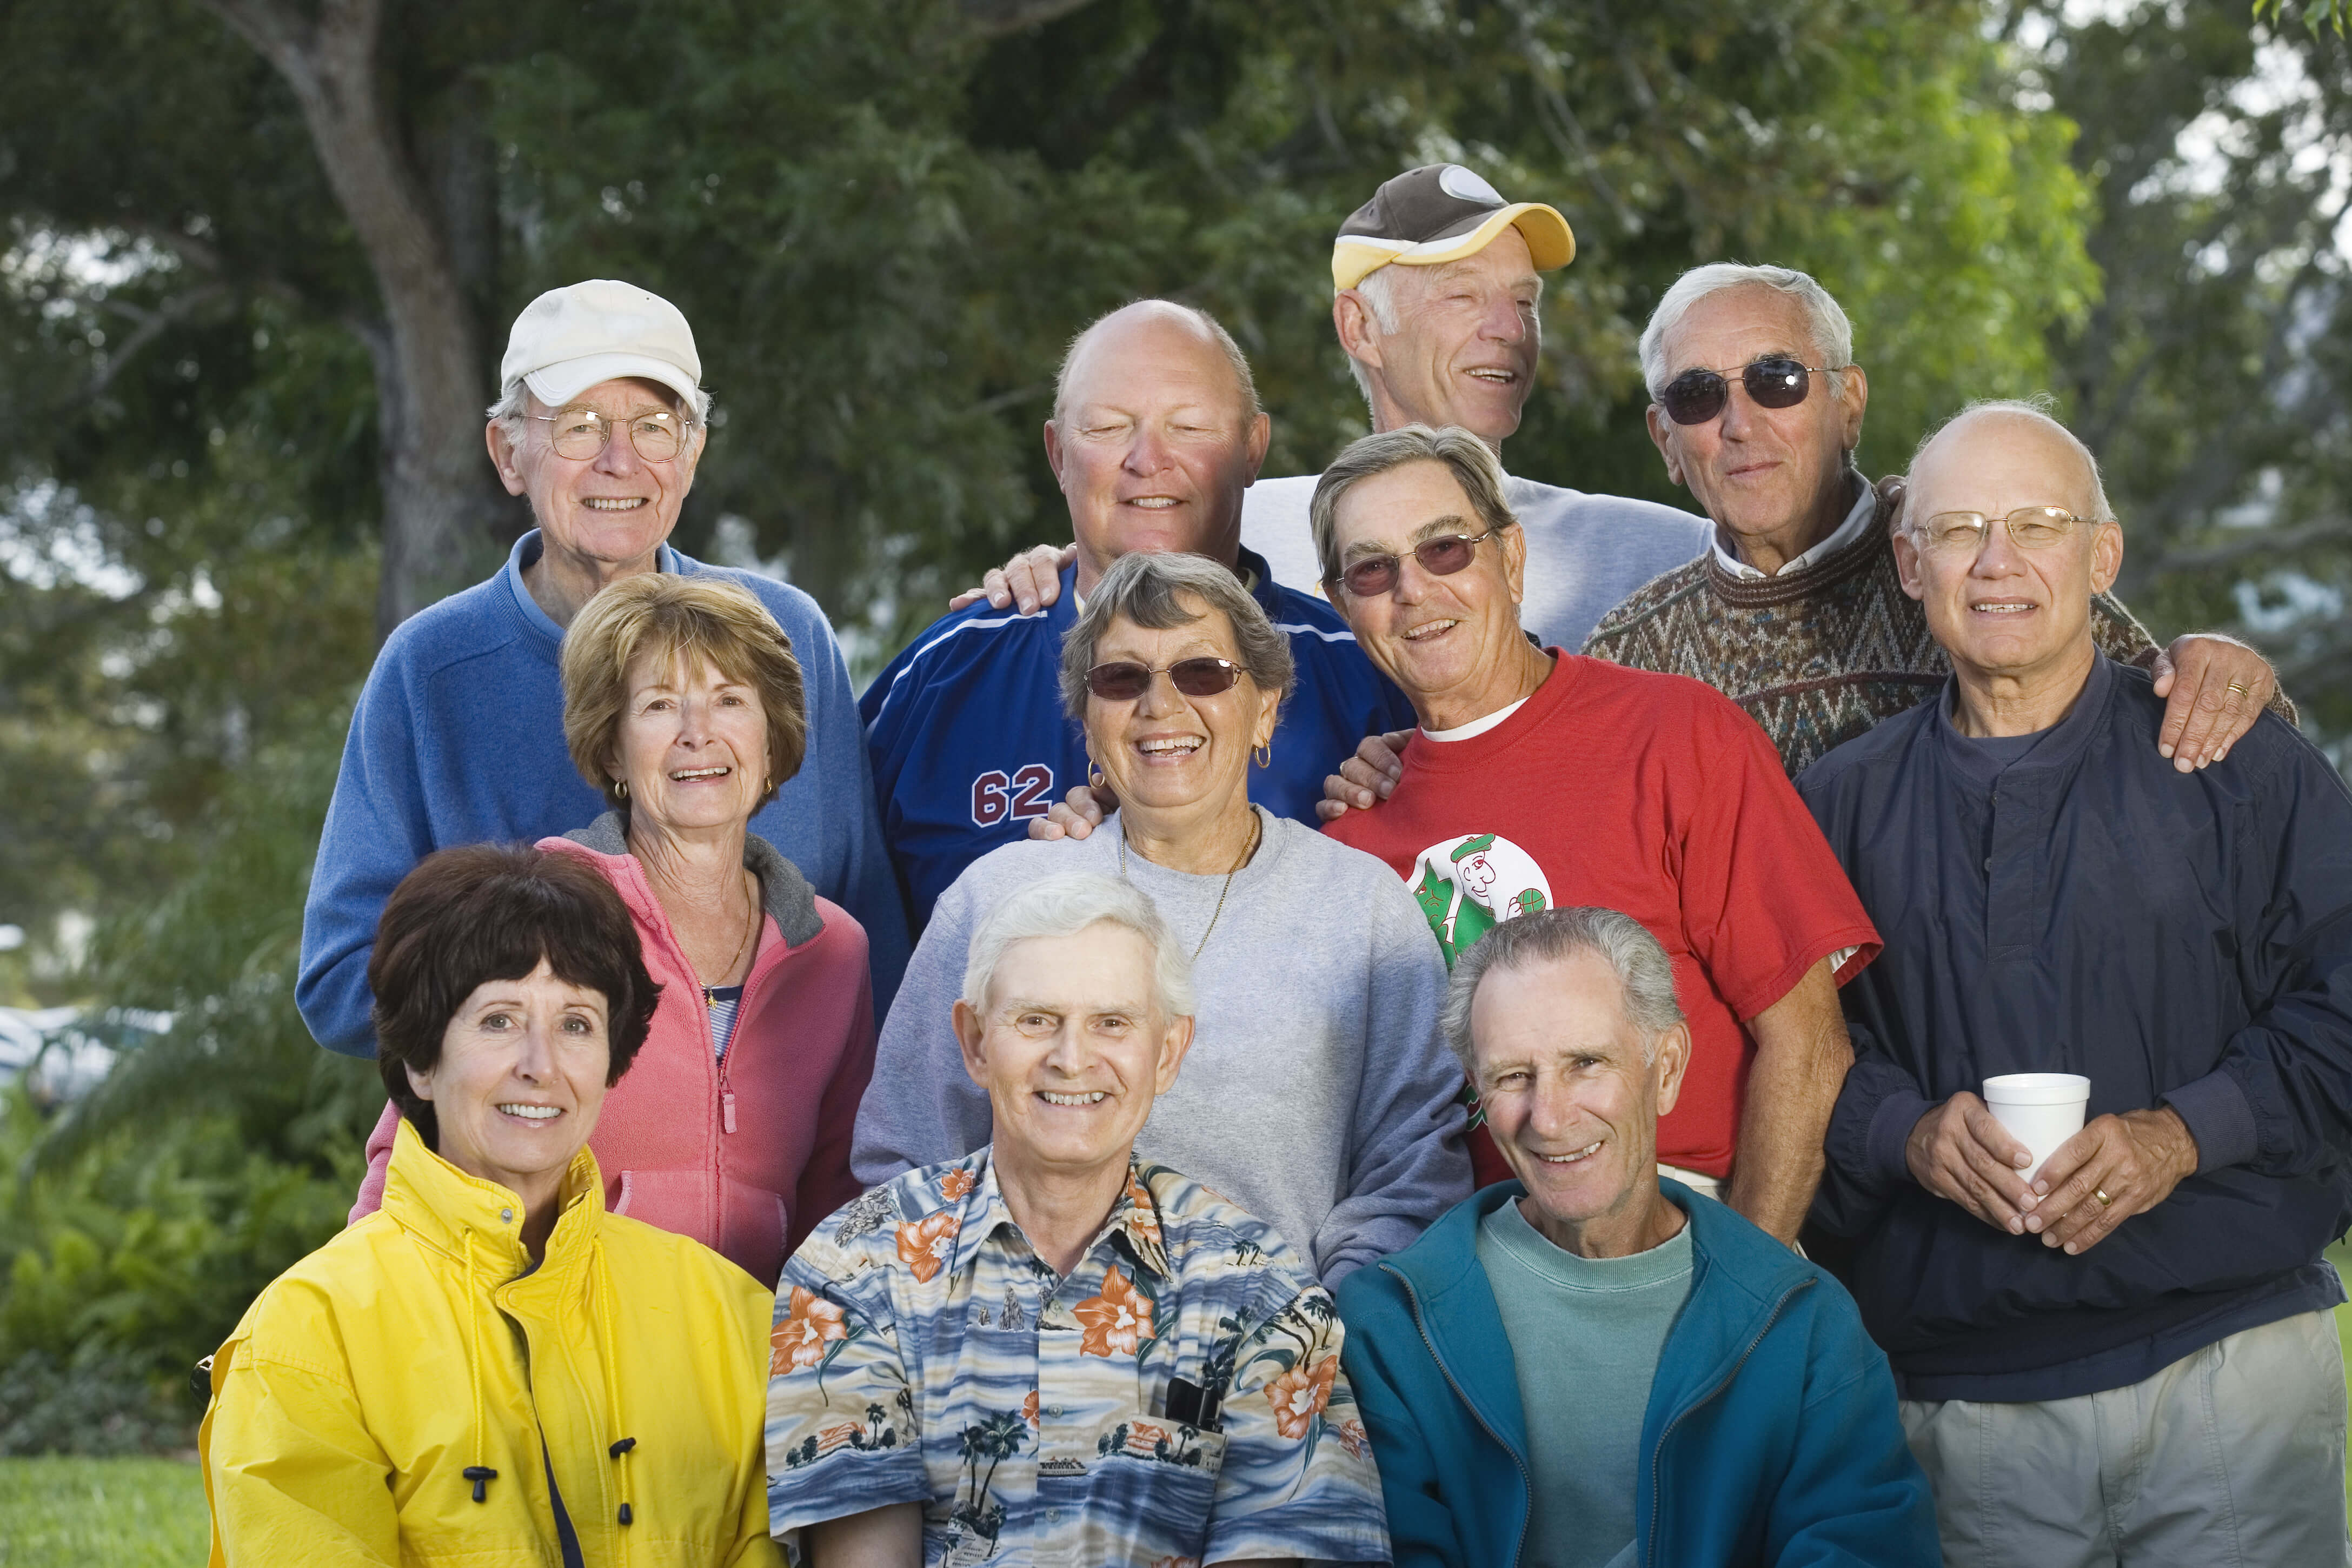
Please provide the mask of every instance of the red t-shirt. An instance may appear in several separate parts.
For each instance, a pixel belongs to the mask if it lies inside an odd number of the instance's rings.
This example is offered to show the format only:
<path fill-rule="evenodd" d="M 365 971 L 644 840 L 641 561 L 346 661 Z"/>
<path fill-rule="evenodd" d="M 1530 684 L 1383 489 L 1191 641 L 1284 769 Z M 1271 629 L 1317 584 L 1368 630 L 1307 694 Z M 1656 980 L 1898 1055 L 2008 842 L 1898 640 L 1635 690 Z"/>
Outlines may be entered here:
<path fill-rule="evenodd" d="M 1330 836 L 1381 858 L 1412 886 L 1451 963 L 1497 921 L 1542 908 L 1607 907 L 1636 917 L 1668 952 L 1694 1042 L 1678 1104 L 1659 1124 L 1659 1160 L 1720 1177 L 1729 1173 L 1753 1046 L 1742 1024 L 1780 999 L 1822 959 L 1849 946 L 1859 950 L 1838 971 L 1841 984 L 1856 974 L 1881 947 L 1877 933 L 1761 728 L 1720 693 L 1695 679 L 1631 669 L 1555 649 L 1556 668 L 1519 710 L 1492 731 L 1451 742 L 1415 734 L 1403 751 L 1403 773 L 1389 800 L 1328 825 Z M 1481 1127 L 1472 1142 L 1481 1184 L 1509 1174 Z"/>

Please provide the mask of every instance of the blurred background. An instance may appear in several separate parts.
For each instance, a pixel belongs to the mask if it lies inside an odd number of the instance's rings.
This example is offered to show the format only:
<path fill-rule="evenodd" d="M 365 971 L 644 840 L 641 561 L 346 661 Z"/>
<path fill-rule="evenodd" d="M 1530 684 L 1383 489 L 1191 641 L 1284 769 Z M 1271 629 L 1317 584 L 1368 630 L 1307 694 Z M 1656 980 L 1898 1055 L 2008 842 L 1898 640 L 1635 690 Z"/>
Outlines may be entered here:
<path fill-rule="evenodd" d="M 1385 176 L 1448 159 L 1569 216 L 1580 254 L 1547 291 L 1545 384 L 1510 447 L 1514 471 L 1550 482 L 1677 501 L 1643 433 L 1633 342 L 1659 291 L 1695 262 L 1769 259 L 1813 271 L 1848 308 L 1874 391 L 1863 468 L 1898 471 L 1923 430 L 1969 397 L 2047 392 L 2103 459 L 2129 545 L 2119 593 L 2158 637 L 2220 628 L 2260 645 L 2339 767 L 2352 726 L 2351 67 L 2342 0 L 2015 5 L 1970 0 L 878 0 L 655 6 L 575 0 L 0 0 L 0 1455 L 172 1453 L 193 1441 L 187 1366 L 224 1337 L 257 1288 L 339 1226 L 381 1093 L 371 1068 L 317 1049 L 290 1003 L 301 897 L 353 694 L 389 626 L 492 567 L 528 518 L 495 484 L 480 436 L 509 321 L 541 289 L 594 275 L 631 279 L 673 299 L 693 321 L 719 413 L 677 542 L 692 554 L 787 576 L 825 605 L 863 681 L 957 589 L 1020 544 L 1068 536 L 1038 440 L 1065 341 L 1095 313 L 1148 293 L 1210 308 L 1249 352 L 1276 424 L 1267 474 L 1312 471 L 1367 425 L 1329 327 L 1329 236 Z M 0 1469 L 0 1515 L 64 1483 Z M 0 1530 L 0 1564 L 47 1559 L 26 1527 Z"/>

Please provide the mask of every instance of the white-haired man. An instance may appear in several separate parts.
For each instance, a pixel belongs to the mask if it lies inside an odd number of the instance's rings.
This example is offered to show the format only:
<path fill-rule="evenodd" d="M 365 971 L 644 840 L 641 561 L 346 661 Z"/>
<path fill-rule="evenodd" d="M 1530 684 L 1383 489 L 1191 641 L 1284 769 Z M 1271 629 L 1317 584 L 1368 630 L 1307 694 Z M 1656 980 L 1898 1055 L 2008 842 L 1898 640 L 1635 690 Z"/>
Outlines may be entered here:
<path fill-rule="evenodd" d="M 1686 487 L 1717 527 L 1712 550 L 1643 587 L 1604 616 L 1584 650 L 1616 662 L 1704 679 L 1739 702 L 1771 735 L 1792 777 L 1822 754 L 1939 689 L 1950 668 L 1916 605 L 1903 594 L 1894 563 L 1889 507 L 1855 466 L 1870 383 L 1853 357 L 1853 327 L 1835 300 L 1811 276 L 1785 268 L 1714 264 L 1687 271 L 1663 296 L 1640 341 L 1649 431 L 1674 481 Z M 2094 600 L 2093 637 L 2106 657 L 2152 668 L 2169 704 L 2156 739 L 2182 770 L 2221 759 L 2278 689 L 2271 668 L 2253 650 L 2225 637 L 2192 635 L 2160 651 L 2124 606 L 2104 592 Z"/>
<path fill-rule="evenodd" d="M 1589 1568 L 1639 1563 L 1690 1568 L 1843 1563 L 1924 1568 L 1939 1562 L 1927 1486 L 1905 1446 L 1887 1365 L 1838 1284 L 1733 1212 L 1656 1174 L 1657 1118 L 1675 1103 L 1691 1052 L 1671 961 L 1640 921 L 1612 910 L 1583 907 L 1532 913 L 1495 927 L 1466 952 L 1451 977 L 1445 1026 L 1514 1175 L 1466 1199 L 1408 1248 L 1341 1285 L 1346 1357 L 1378 1460 L 1398 1562 L 1462 1568 L 1525 1563 Z"/>
<path fill-rule="evenodd" d="M 1953 669 L 1931 699 L 1830 753 L 1799 784 L 1886 944 L 1843 997 L 1857 1058 L 1832 1114 L 1819 1219 L 1861 1242 L 1850 1277 L 1866 1322 L 1893 1362 L 1911 1444 L 1934 1484 L 1948 1562 L 2021 1568 L 2346 1562 L 2345 1388 L 2332 1309 L 2346 1293 L 2323 1253 L 2352 1213 L 2352 797 L 2325 757 L 2275 716 L 2259 715 L 2225 767 L 2180 774 L 2144 744 L 2159 706 L 2147 676 L 2098 654 L 2091 600 L 2119 570 L 2125 543 L 2086 447 L 2033 406 L 1999 403 L 1968 410 L 1922 447 L 1893 543 L 1898 572 Z M 1979 1098 L 1991 1079 L 2019 1073 L 2086 1077 L 2088 1122 L 2055 1148 L 2029 1149 Z"/>
<path fill-rule="evenodd" d="M 1539 366 L 1542 273 L 1568 266 L 1577 253 L 1573 235 L 1559 211 L 1542 203 L 1507 202 L 1485 178 L 1458 163 L 1418 167 L 1388 180 L 1340 226 L 1331 257 L 1334 329 L 1378 433 L 1415 424 L 1468 428 L 1497 454 L 1518 427 Z M 1603 613 L 1647 581 L 1704 552 L 1710 533 L 1706 520 L 1654 502 L 1568 489 L 1508 476 L 1505 493 L 1529 542 L 1521 624 L 1544 644 L 1579 647 Z M 1242 542 L 1269 563 L 1276 580 L 1307 592 L 1323 588 L 1307 521 L 1317 475 L 1258 480 L 1246 493 Z M 997 607 L 1053 603 L 1057 559 L 1041 547 L 989 574 L 982 591 Z"/>
<path fill-rule="evenodd" d="M 1078 873 L 1032 884 L 1004 900 L 976 931 L 953 1020 L 966 1070 L 991 1100 L 993 1141 L 965 1159 L 907 1172 L 829 1218 L 786 1266 L 777 1294 L 767 1428 L 772 1528 L 816 1564 L 1062 1562 L 1098 1568 L 1288 1562 L 1388 1563 L 1378 1479 L 1339 1357 L 1343 1336 L 1329 1297 L 1273 1229 L 1173 1170 L 1137 1158 L 1133 1146 L 1158 1095 L 1174 1084 L 1192 1037 L 1192 975 L 1184 949 L 1145 894 L 1119 879 Z"/>

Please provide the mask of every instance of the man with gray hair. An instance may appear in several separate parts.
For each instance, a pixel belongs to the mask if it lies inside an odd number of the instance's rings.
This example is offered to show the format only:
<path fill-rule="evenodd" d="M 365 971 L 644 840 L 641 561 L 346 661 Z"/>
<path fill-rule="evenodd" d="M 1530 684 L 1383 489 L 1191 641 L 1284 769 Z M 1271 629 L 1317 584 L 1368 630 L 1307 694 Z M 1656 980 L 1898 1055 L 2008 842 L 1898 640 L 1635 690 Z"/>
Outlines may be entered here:
<path fill-rule="evenodd" d="M 1340 1358 L 1344 1336 L 1328 1295 L 1274 1228 L 1134 1148 L 1156 1098 L 1174 1085 L 1192 1037 L 1192 982 L 1185 948 L 1141 890 L 1105 876 L 1075 873 L 1034 883 L 1008 896 L 976 927 L 952 1019 L 966 1071 L 990 1101 L 992 1142 L 962 1159 L 908 1171 L 826 1219 L 787 1265 L 777 1291 L 766 1434 L 772 1530 L 816 1563 L 1061 1562 L 1111 1568 L 1266 1562 L 1388 1563 L 1378 1479 Z"/>
<path fill-rule="evenodd" d="M 1639 341 L 1650 434 L 1674 482 L 1685 486 L 1717 525 L 1711 550 L 1644 586 L 1604 616 L 1584 650 L 1625 665 L 1693 676 L 1725 690 L 1768 731 L 1792 777 L 1825 752 L 1939 689 L 1949 668 L 1916 605 L 1900 591 L 1890 541 L 1891 505 L 1854 466 L 1869 391 L 1844 310 L 1815 279 L 1796 269 L 1718 263 L 1688 270 L 1664 293 Z M 2169 702 L 2155 739 L 2183 771 L 2221 759 L 2278 691 L 2273 673 L 2255 651 L 2224 637 L 2188 636 L 2161 651 L 2120 603 L 2103 592 L 2094 599 L 2093 636 L 2103 655 L 2149 668 Z"/>
<path fill-rule="evenodd" d="M 1675 1104 L 1692 1048 L 1668 956 L 1640 921 L 1612 910 L 1580 907 L 1531 913 L 1494 927 L 1463 955 L 1450 983 L 1444 1024 L 1515 1179 L 1486 1187 L 1449 1213 L 1412 1247 L 1342 1283 L 1345 1359 L 1378 1461 L 1397 1561 L 1467 1567 L 1526 1563 L 1565 1568 L 1663 1563 L 1681 1565 L 1853 1563 L 1893 1568 L 1939 1562 L 1927 1486 L 1905 1446 L 1887 1365 L 1838 1283 L 1730 1210 L 1655 1173 L 1657 1118 Z"/>
<path fill-rule="evenodd" d="M 2092 602 L 2120 569 L 2125 542 L 2083 444 L 2037 407 L 2008 402 L 1967 410 L 1921 448 L 1891 548 L 1901 584 L 1950 661 L 1951 676 L 1927 700 L 1831 752 L 1799 784 L 1886 944 L 1843 996 L 1856 1058 L 1831 1119 L 1818 1221 L 1859 1241 L 1849 1276 L 1870 1331 L 1892 1359 L 1912 1447 L 1934 1483 L 1947 1560 L 1957 1564 L 2340 1563 L 2346 1561 L 2344 1366 L 2330 1311 L 2346 1295 L 2324 1252 L 2352 1215 L 2352 796 L 2325 757 L 2276 716 L 2261 713 L 2225 766 L 2181 775 L 2144 744 L 2160 706 L 2147 675 L 2098 654 Z"/>
<path fill-rule="evenodd" d="M 1060 647 L 1082 599 L 1119 556 L 1139 551 L 1202 554 L 1235 573 L 1292 646 L 1297 680 L 1250 793 L 1271 811 L 1312 824 L 1328 769 L 1366 734 L 1408 721 L 1410 706 L 1367 662 L 1329 605 L 1282 585 L 1240 540 L 1242 496 L 1264 458 L 1271 429 L 1241 352 L 1214 319 L 1193 308 L 1157 300 L 1135 302 L 1099 319 L 1075 338 L 1059 372 L 1054 415 L 1043 428 L 1045 452 L 1069 508 L 1076 550 L 1062 575 L 1067 592 L 1039 612 L 1003 616 L 981 604 L 944 617 L 916 638 L 868 687 L 860 704 L 885 837 L 918 933 L 940 896 L 973 860 L 1024 834 L 1087 773 L 1084 744 L 1059 700 Z"/>
<path fill-rule="evenodd" d="M 1378 433 L 1414 424 L 1469 429 L 1500 457 L 1535 385 L 1540 360 L 1542 274 L 1572 263 L 1576 239 L 1559 212 L 1544 203 L 1508 202 L 1480 174 L 1456 163 L 1412 168 L 1384 182 L 1339 228 L 1331 254 L 1332 326 Z M 1511 475 L 1505 480 L 1507 498 L 1529 541 L 1522 625 L 1545 643 L 1578 647 L 1603 613 L 1642 584 L 1704 552 L 1709 532 L 1706 520 L 1654 502 L 1555 486 Z M 1316 474 L 1257 480 L 1244 497 L 1242 539 L 1285 584 L 1312 593 L 1321 583 L 1307 527 Z M 987 575 L 982 591 L 998 608 L 1052 604 L 1061 561 L 1042 546 Z"/>

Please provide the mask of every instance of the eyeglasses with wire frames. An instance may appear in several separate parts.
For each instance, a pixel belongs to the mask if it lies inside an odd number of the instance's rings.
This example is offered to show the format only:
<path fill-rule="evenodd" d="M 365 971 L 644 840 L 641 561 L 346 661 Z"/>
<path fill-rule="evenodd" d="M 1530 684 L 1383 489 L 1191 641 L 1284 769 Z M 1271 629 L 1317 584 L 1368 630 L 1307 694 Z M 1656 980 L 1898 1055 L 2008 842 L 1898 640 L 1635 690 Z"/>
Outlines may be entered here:
<path fill-rule="evenodd" d="M 1979 510 L 1955 510 L 1932 513 L 1912 530 L 1924 547 L 1938 552 L 1974 554 L 1981 550 L 1996 521 L 2005 528 L 2010 539 L 2021 551 L 2046 550 L 2064 541 L 2077 525 L 2095 525 L 2103 520 L 2084 517 L 2053 505 L 2019 508 L 1996 520 Z"/>
<path fill-rule="evenodd" d="M 1165 667 L 1148 667 L 1136 661 L 1111 661 L 1091 667 L 1087 673 L 1087 688 L 1094 696 L 1108 701 L 1131 701 L 1141 698 L 1156 676 L 1166 674 L 1174 689 L 1182 695 L 1198 698 L 1213 697 L 1231 689 L 1246 671 L 1240 665 L 1224 658 L 1206 656 L 1183 658 Z"/>
<path fill-rule="evenodd" d="M 1729 399 L 1728 375 L 1738 375 L 1749 398 L 1763 408 L 1784 409 L 1803 403 L 1809 395 L 1811 374 L 1831 374 L 1839 367 L 1810 367 L 1785 354 L 1768 354 L 1727 372 L 1696 367 L 1675 377 L 1661 391 L 1657 401 L 1675 423 L 1685 426 L 1705 424 L 1721 415 Z"/>
<path fill-rule="evenodd" d="M 597 458 L 605 451 L 616 426 L 626 427 L 635 454 L 645 461 L 658 462 L 677 458 L 687 440 L 687 424 L 677 414 L 666 410 L 635 414 L 617 422 L 593 408 L 572 405 L 550 415 L 529 416 L 553 426 L 551 443 L 559 456 L 576 460 Z"/>
<path fill-rule="evenodd" d="M 1496 531 L 1491 528 L 1475 534 L 1446 534 L 1425 539 L 1413 545 L 1409 552 L 1423 572 L 1438 577 L 1460 573 L 1473 563 L 1476 545 L 1496 536 Z M 1402 557 L 1389 553 L 1364 555 L 1342 567 L 1339 574 L 1326 582 L 1336 582 L 1356 598 L 1375 598 L 1392 591 L 1401 576 Z"/>

